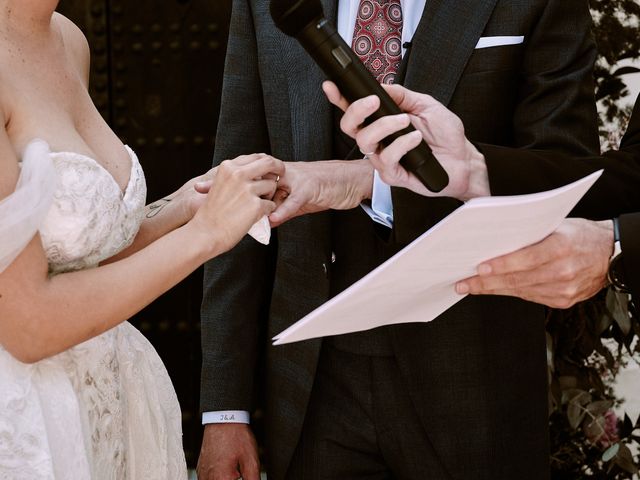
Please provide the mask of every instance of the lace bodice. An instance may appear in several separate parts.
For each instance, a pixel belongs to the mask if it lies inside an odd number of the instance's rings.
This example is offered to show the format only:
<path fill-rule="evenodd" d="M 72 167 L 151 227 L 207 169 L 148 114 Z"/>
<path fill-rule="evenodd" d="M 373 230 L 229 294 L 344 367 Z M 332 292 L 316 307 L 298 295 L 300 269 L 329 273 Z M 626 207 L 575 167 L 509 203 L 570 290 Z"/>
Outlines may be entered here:
<path fill-rule="evenodd" d="M 171 381 L 161 360 L 146 338 L 127 321 L 115 328 L 55 356 L 31 365 L 21 364 L 0 346 L 0 478 L 22 479 L 127 480 L 152 479 L 163 480 L 186 480 L 186 467 L 182 446 L 180 409 Z M 49 153 L 45 144 L 43 165 L 53 165 L 56 181 L 52 202 L 40 227 L 41 239 L 48 258 L 50 274 L 93 267 L 125 248 L 133 241 L 142 221 L 146 194 L 144 175 L 135 153 L 127 147 L 131 162 L 130 178 L 124 192 L 106 169 L 89 157 L 69 152 Z"/>
<path fill-rule="evenodd" d="M 84 155 L 68 152 L 52 153 L 51 155 L 57 175 L 57 185 L 52 206 L 40 230 L 42 240 L 49 262 L 51 273 L 81 269 L 95 266 L 128 246 L 133 240 L 141 223 L 146 196 L 146 185 L 142 169 L 135 153 L 130 148 L 126 147 L 131 159 L 131 169 L 129 181 L 124 193 L 109 172 L 93 159 Z"/>

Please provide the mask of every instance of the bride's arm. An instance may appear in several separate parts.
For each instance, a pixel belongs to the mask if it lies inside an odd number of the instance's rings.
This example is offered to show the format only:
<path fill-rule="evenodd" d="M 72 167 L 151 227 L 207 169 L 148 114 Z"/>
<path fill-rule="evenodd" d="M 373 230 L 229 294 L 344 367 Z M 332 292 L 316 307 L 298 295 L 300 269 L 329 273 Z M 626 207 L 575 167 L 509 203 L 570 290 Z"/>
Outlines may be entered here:
<path fill-rule="evenodd" d="M 209 182 L 215 177 L 215 168 L 211 170 L 202 176 L 191 179 L 175 192 L 161 199 L 146 206 L 143 221 L 133 243 L 127 248 L 107 260 L 103 264 L 110 263 L 127 257 L 148 245 L 162 236 L 185 224 L 193 217 L 200 206 L 204 203 L 206 195 L 196 191 L 195 184 L 199 182 Z"/>
<path fill-rule="evenodd" d="M 272 212 L 274 204 L 259 197 L 273 195 L 276 185 L 274 180 L 254 180 L 270 173 L 284 175 L 283 163 L 270 157 L 254 155 L 221 164 L 205 202 L 193 219 L 125 259 L 97 268 L 49 277 L 47 261 L 39 235 L 35 237 L 10 266 L 0 274 L 0 344 L 22 362 L 34 362 L 58 353 L 106 331 L 128 318 L 180 281 L 205 261 L 231 248 L 261 216 Z M 17 158 L 4 130 L 0 128 L 0 200 L 13 192 L 18 175 Z"/>

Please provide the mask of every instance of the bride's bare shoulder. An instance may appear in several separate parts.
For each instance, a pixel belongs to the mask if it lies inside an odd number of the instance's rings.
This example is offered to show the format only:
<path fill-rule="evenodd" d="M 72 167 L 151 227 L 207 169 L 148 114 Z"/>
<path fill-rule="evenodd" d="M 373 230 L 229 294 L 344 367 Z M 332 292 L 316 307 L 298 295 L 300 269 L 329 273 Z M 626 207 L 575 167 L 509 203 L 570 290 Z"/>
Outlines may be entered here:
<path fill-rule="evenodd" d="M 56 12 L 54 15 L 54 20 L 60 28 L 64 41 L 65 47 L 74 61 L 77 68 L 86 84 L 88 85 L 90 65 L 90 50 L 87 39 L 81 29 L 66 17 L 61 14 Z"/>

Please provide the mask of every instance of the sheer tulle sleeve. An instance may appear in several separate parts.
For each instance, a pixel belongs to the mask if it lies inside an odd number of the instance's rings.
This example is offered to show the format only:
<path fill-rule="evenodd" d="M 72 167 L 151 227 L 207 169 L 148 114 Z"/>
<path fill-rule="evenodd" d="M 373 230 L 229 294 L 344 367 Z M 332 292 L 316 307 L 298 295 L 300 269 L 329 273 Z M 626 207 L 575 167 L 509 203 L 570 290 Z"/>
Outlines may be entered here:
<path fill-rule="evenodd" d="M 53 165 L 48 144 L 41 140 L 35 140 L 28 144 L 23 157 L 21 173 L 15 190 L 12 194 L 0 201 L 0 272 L 5 270 L 28 244 L 39 229 L 51 205 L 56 185 L 56 175 Z"/>

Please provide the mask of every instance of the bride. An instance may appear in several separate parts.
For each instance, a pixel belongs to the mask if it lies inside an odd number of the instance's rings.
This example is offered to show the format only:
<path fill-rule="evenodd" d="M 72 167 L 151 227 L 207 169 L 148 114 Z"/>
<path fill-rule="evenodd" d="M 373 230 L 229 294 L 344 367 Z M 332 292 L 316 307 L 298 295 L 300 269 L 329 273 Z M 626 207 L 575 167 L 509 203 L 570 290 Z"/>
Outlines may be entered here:
<path fill-rule="evenodd" d="M 181 435 L 181 416 L 177 399 L 163 364 L 145 338 L 125 320 L 187 276 L 203 262 L 233 247 L 257 220 L 275 209 L 271 200 L 284 164 L 266 155 L 241 156 L 188 183 L 174 194 L 144 209 L 146 190 L 143 173 L 134 152 L 121 144 L 94 107 L 88 94 L 89 50 L 81 30 L 55 11 L 57 0 L 0 0 L 0 118 L 5 128 L 0 129 L 0 479 L 185 479 L 186 472 Z M 193 186 L 202 181 L 212 182 L 208 194 L 199 194 Z"/>

